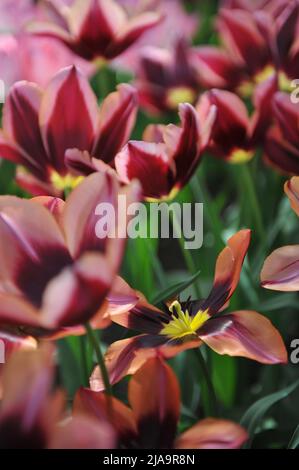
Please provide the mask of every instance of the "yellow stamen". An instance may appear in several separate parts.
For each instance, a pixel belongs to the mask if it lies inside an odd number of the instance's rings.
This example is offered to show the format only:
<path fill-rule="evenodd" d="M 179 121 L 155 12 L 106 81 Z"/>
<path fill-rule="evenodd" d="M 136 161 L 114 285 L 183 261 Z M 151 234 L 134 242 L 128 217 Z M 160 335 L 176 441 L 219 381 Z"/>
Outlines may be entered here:
<path fill-rule="evenodd" d="M 275 69 L 272 65 L 268 65 L 261 71 L 257 73 L 254 77 L 252 81 L 248 81 L 244 82 L 240 85 L 238 89 L 238 93 L 245 98 L 251 97 L 255 89 L 255 86 L 262 83 L 275 74 Z M 280 71 L 278 74 L 278 84 L 279 90 L 287 92 L 292 92 L 291 81 L 284 72 Z"/>
<path fill-rule="evenodd" d="M 51 175 L 51 181 L 53 185 L 56 189 L 60 191 L 71 190 L 73 189 L 81 183 L 84 178 L 83 176 L 76 176 L 69 174 L 63 176 L 58 173 L 54 170 Z"/>
<path fill-rule="evenodd" d="M 195 335 L 197 331 L 210 317 L 208 310 L 203 311 L 199 310 L 194 317 L 190 315 L 187 309 L 184 313 L 182 310 L 179 301 L 175 301 L 170 305 L 169 309 L 172 314 L 172 318 L 169 323 L 165 324 L 163 329 L 161 330 L 160 334 L 167 336 L 171 339 L 178 339 L 182 338 L 186 336 Z"/>
<path fill-rule="evenodd" d="M 229 158 L 229 162 L 233 164 L 236 164 L 245 163 L 252 159 L 254 155 L 254 152 L 252 151 L 248 151 L 240 149 L 233 151 Z"/>
<path fill-rule="evenodd" d="M 186 103 L 184 102 L 192 103 L 194 102 L 196 98 L 196 94 L 193 90 L 189 88 L 184 86 L 179 86 L 181 87 L 175 87 L 169 90 L 168 94 L 167 95 L 167 103 L 169 107 L 175 110 L 177 109 L 180 103 Z"/>

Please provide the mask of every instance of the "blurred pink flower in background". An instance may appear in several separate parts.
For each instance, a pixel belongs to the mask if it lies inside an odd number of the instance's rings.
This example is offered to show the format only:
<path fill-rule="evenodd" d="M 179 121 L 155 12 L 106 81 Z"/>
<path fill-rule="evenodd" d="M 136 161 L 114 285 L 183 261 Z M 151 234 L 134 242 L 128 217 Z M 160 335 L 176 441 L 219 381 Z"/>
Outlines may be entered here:
<path fill-rule="evenodd" d="M 57 41 L 52 39 L 34 37 L 25 32 L 25 27 L 27 23 L 35 18 L 43 18 L 45 14 L 45 10 L 42 5 L 36 6 L 32 0 L 21 0 L 17 2 L 10 0 L 2 0 L 0 6 L 0 78 L 4 81 L 7 93 L 15 81 L 24 80 L 33 81 L 44 87 L 55 73 L 60 69 L 66 66 L 75 64 L 79 66 L 87 76 L 93 72 L 93 66 L 82 60 L 77 58 L 63 45 Z M 65 4 L 70 3 L 69 0 L 53 0 L 53 4 Z"/>
<path fill-rule="evenodd" d="M 189 39 L 196 33 L 198 26 L 198 16 L 187 14 L 179 0 L 119 0 L 119 3 L 124 6 L 127 10 L 136 14 L 146 11 L 160 11 L 164 16 L 164 20 L 154 30 L 146 32 L 129 51 L 124 54 L 113 63 L 131 71 L 135 71 L 138 63 L 140 51 L 146 46 L 151 46 L 162 47 L 168 49 L 172 48 L 179 38 L 184 38 Z"/>

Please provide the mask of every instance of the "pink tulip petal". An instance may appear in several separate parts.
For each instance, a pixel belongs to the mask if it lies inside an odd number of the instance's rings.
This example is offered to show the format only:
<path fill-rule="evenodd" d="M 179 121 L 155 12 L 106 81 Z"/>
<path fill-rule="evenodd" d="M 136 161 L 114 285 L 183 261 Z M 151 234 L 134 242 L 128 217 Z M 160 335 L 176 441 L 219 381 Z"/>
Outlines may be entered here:
<path fill-rule="evenodd" d="M 66 149 L 78 148 L 80 150 L 90 150 L 95 135 L 97 123 L 98 111 L 96 98 L 91 89 L 87 79 L 74 66 L 62 70 L 51 81 L 43 97 L 40 110 L 39 120 L 42 131 L 43 141 L 49 157 L 49 161 L 53 167 L 59 172 L 66 172 L 65 161 L 64 161 Z"/>
<path fill-rule="evenodd" d="M 147 361 L 134 375 L 129 384 L 129 401 L 133 411 L 137 424 L 140 445 L 144 448 L 171 448 L 174 440 L 180 413 L 180 391 L 177 379 L 171 368 L 158 356 Z"/>
<path fill-rule="evenodd" d="M 278 331 L 267 318 L 254 311 L 237 311 L 232 313 L 208 320 L 198 332 L 200 339 L 215 351 L 220 354 L 227 354 L 231 356 L 240 356 L 249 358 L 265 364 L 287 363 L 288 358 L 286 349 L 281 336 Z"/>
<path fill-rule="evenodd" d="M 186 431 L 180 436 L 177 439 L 175 443 L 175 448 L 180 449 L 233 449 L 240 448 L 248 438 L 246 431 L 240 426 L 230 421 L 210 418 L 208 418 L 199 422 Z"/>
<path fill-rule="evenodd" d="M 97 134 L 96 140 L 93 147 L 92 154 L 107 163 L 111 163 L 116 155 L 127 141 L 135 124 L 137 109 L 137 91 L 131 86 L 126 84 L 118 85 L 118 91 L 110 94 L 104 101 L 101 107 L 99 120 L 100 124 Z"/>
<path fill-rule="evenodd" d="M 299 290 L 299 245 L 295 245 L 291 246 L 286 246 L 277 249 L 266 259 L 261 272 L 261 282 L 263 287 L 273 290 L 284 291 L 295 291 Z"/>

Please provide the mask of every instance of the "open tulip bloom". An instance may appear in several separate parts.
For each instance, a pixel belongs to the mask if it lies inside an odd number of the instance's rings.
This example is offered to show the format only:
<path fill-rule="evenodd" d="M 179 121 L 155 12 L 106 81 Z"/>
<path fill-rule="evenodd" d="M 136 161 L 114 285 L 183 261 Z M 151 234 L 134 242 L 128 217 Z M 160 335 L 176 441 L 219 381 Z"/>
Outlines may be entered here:
<path fill-rule="evenodd" d="M 111 60 L 118 56 L 126 50 L 141 37 L 143 33 L 158 24 L 162 18 L 158 13 L 151 12 L 140 14 L 140 15 L 129 19 L 124 9 L 113 0 L 76 0 L 71 7 L 62 9 L 55 9 L 55 21 L 51 23 L 32 23 L 29 28 L 30 32 L 43 36 L 54 38 L 62 42 L 74 52 L 81 57 L 88 60 L 101 59 Z"/>
<path fill-rule="evenodd" d="M 148 360 L 130 380 L 128 391 L 130 408 L 114 397 L 111 402 L 112 412 L 109 414 L 108 401 L 103 393 L 84 388 L 78 391 L 74 401 L 74 416 L 80 415 L 94 420 L 99 423 L 107 422 L 114 428 L 118 441 L 118 448 L 172 449 L 228 449 L 239 448 L 247 439 L 247 433 L 242 427 L 228 420 L 207 418 L 197 423 L 177 437 L 177 429 L 180 413 L 180 389 L 176 376 L 170 367 L 161 358 L 157 357 Z"/>
<path fill-rule="evenodd" d="M 0 134 L 0 156 L 22 166 L 17 176 L 18 183 L 32 194 L 61 196 L 64 190 L 71 190 L 81 181 L 81 177 L 98 170 L 102 170 L 102 165 L 112 164 L 115 156 L 127 141 L 134 125 L 137 109 L 136 91 L 132 86 L 125 84 L 119 86 L 117 91 L 108 95 L 99 109 L 96 97 L 87 80 L 76 67 L 69 67 L 60 71 L 50 82 L 44 92 L 35 84 L 27 82 L 17 82 L 10 91 L 3 109 L 3 128 Z"/>
<path fill-rule="evenodd" d="M 277 249 L 266 259 L 261 272 L 261 282 L 262 286 L 268 289 L 280 291 L 299 291 L 299 245 L 289 245 Z M 299 177 L 293 177 L 291 180 L 285 183 L 285 191 L 290 201 L 291 206 L 295 213 L 299 216 Z"/>
<path fill-rule="evenodd" d="M 185 349 L 196 348 L 205 344 L 218 353 L 246 357 L 266 364 L 287 363 L 287 352 L 280 334 L 267 318 L 256 312 L 243 310 L 230 313 L 222 313 L 228 303 L 238 284 L 243 261 L 248 249 L 250 238 L 250 230 L 242 230 L 229 239 L 227 245 L 220 254 L 217 260 L 213 287 L 208 297 L 203 300 L 181 302 L 177 300 L 169 304 L 165 312 L 149 304 L 141 297 L 139 303 L 127 313 L 112 315 L 113 321 L 129 329 L 143 333 L 142 335 L 118 341 L 110 346 L 106 354 L 106 363 L 112 384 L 118 381 L 125 375 L 134 373 L 148 358 L 157 354 L 167 358 L 174 356 Z M 103 386 L 99 369 L 96 368 L 91 378 L 91 383 L 94 389 L 101 390 Z"/>
<path fill-rule="evenodd" d="M 28 327 L 34 330 L 39 329 L 51 330 L 64 327 L 72 327 L 83 324 L 93 318 L 98 313 L 101 317 L 106 297 L 112 286 L 122 260 L 125 238 L 114 238 L 96 233 L 95 227 L 98 220 L 94 210 L 102 202 L 111 204 L 116 208 L 119 193 L 126 195 L 128 203 L 137 201 L 139 196 L 139 187 L 135 185 L 121 189 L 117 179 L 108 173 L 96 173 L 86 178 L 72 193 L 66 201 L 51 197 L 44 197 L 27 200 L 9 196 L 0 196 L 0 248 L 2 255 L 0 271 L 1 275 L 0 312 L 0 324 Z M 116 221 L 117 227 L 126 230 L 127 221 L 125 217 Z"/>

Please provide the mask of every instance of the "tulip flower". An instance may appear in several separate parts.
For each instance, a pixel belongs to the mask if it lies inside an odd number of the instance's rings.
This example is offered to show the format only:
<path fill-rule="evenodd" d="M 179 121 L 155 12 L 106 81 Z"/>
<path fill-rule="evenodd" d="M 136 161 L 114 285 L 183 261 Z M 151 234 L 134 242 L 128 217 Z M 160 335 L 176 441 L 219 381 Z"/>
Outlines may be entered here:
<path fill-rule="evenodd" d="M 136 373 L 129 383 L 128 396 L 130 407 L 125 405 L 117 399 L 113 397 L 113 415 L 109 414 L 106 397 L 103 393 L 84 388 L 78 390 L 74 403 L 74 417 L 79 414 L 98 420 L 99 424 L 103 421 L 110 421 L 118 436 L 118 447 L 123 448 L 170 449 L 222 449 L 239 448 L 247 439 L 247 433 L 242 427 L 228 420 L 208 418 L 200 421 L 182 434 L 177 436 L 177 429 L 180 413 L 180 388 L 176 377 L 173 371 L 159 356 L 148 360 Z"/>
<path fill-rule="evenodd" d="M 48 38 L 35 37 L 25 32 L 26 24 L 34 19 L 46 19 L 46 10 L 43 6 L 42 2 L 33 2 L 33 0 L 24 0 L 16 2 L 13 0 L 2 0 L 0 3 L 0 77 L 4 81 L 7 91 L 16 82 L 22 80 L 26 80 L 34 82 L 43 87 L 47 84 L 52 77 L 61 69 L 74 64 L 80 67 L 83 72 L 88 75 L 94 72 L 94 66 L 88 62 L 81 59 L 74 54 L 58 41 L 54 41 Z"/>
<path fill-rule="evenodd" d="M 271 123 L 271 110 L 272 98 L 276 90 L 277 81 L 275 75 L 256 88 L 253 100 L 255 107 L 253 114 L 250 117 L 244 103 L 237 95 L 229 91 L 213 89 L 203 94 L 199 100 L 197 108 L 202 122 L 211 111 L 212 107 L 216 107 L 217 111 L 215 122 L 211 134 L 211 138 L 207 150 L 214 156 L 227 160 L 232 163 L 242 163 L 248 161 L 253 157 L 256 145 L 264 140 L 266 131 Z"/>
<path fill-rule="evenodd" d="M 238 284 L 243 261 L 248 249 L 250 238 L 250 230 L 242 230 L 229 239 L 226 246 L 217 258 L 213 287 L 207 298 L 203 300 L 190 300 L 183 302 L 176 300 L 170 303 L 164 311 L 149 304 L 141 295 L 138 303 L 127 312 L 119 315 L 112 315 L 112 320 L 125 327 L 141 333 L 141 335 L 118 341 L 109 347 L 106 354 L 106 366 L 109 372 L 111 383 L 117 383 L 124 375 L 134 374 L 149 358 L 157 355 L 167 358 L 173 357 L 184 350 L 199 347 L 204 343 L 217 353 L 249 358 L 265 364 L 287 363 L 287 352 L 280 334 L 267 318 L 254 311 L 245 310 L 228 313 L 221 313 L 228 305 L 230 299 Z M 94 390 L 103 390 L 103 385 L 100 371 L 96 367 L 91 378 L 91 385 Z"/>
<path fill-rule="evenodd" d="M 105 299 L 113 283 L 122 259 L 126 230 L 126 216 L 118 218 L 118 195 L 123 194 L 128 204 L 137 201 L 139 194 L 139 187 L 135 185 L 120 190 L 118 181 L 108 173 L 95 173 L 84 180 L 69 196 L 66 203 L 58 198 L 49 197 L 27 200 L 9 196 L 0 196 L 0 249 L 2 253 L 0 291 L 0 324 L 27 327 L 34 331 L 53 330 L 66 327 L 73 327 L 84 323 L 95 317 L 101 317 L 105 308 Z M 99 219 L 95 211 L 99 203 L 109 203 L 116 209 L 115 234 L 124 233 L 123 238 L 109 237 L 103 228 L 95 228 Z"/>
<path fill-rule="evenodd" d="M 0 411 L 0 449 L 31 449 L 62 448 L 73 449 L 77 448 L 86 449 L 114 448 L 115 438 L 113 428 L 106 423 L 99 424 L 85 416 L 65 419 L 64 406 L 64 398 L 60 391 L 51 391 L 54 380 L 53 352 L 52 348 L 44 347 L 36 351 L 20 351 L 14 354 L 4 369 L 3 380 L 3 396 Z"/>
<path fill-rule="evenodd" d="M 298 4 L 295 0 L 290 2 L 284 2 L 277 8 L 250 11 L 249 9 L 227 7 L 220 10 L 218 18 L 218 28 L 224 48 L 222 56 L 215 47 L 204 48 L 202 55 L 200 47 L 198 53 L 199 63 L 204 66 L 206 85 L 215 86 L 215 79 L 226 82 L 229 89 L 236 89 L 243 95 L 251 95 L 255 87 L 274 74 L 278 73 L 280 89 L 290 89 L 290 80 L 298 77 L 298 48 L 296 38 L 296 32 L 298 13 Z M 229 77 L 226 70 L 230 71 Z M 235 74 L 231 72 L 235 68 Z M 227 52 L 224 59 L 222 57 Z M 211 80 L 209 83 L 209 75 Z"/>
<path fill-rule="evenodd" d="M 261 273 L 261 283 L 262 287 L 272 290 L 281 291 L 299 291 L 299 245 L 289 245 L 276 249 L 265 261 Z M 285 191 L 289 199 L 291 206 L 295 213 L 299 216 L 299 177 L 293 177 L 291 180 L 285 183 Z"/>
<path fill-rule="evenodd" d="M 0 134 L 0 156 L 22 166 L 17 178 L 20 185 L 34 195 L 50 195 L 61 196 L 64 190 L 74 188 L 81 180 L 78 176 L 77 167 L 75 172 L 70 169 L 66 160 L 66 152 L 73 149 L 90 152 L 93 157 L 97 157 L 107 164 L 111 163 L 117 153 L 126 142 L 134 125 L 137 105 L 136 100 L 136 91 L 129 85 L 125 84 L 118 86 L 118 91 L 107 96 L 99 111 L 96 98 L 87 80 L 74 66 L 62 70 L 52 79 L 44 92 L 36 84 L 25 82 L 20 82 L 14 85 L 11 90 L 4 106 L 3 117 L 3 129 Z"/>
<path fill-rule="evenodd" d="M 167 126 L 159 125 L 149 125 L 144 133 L 144 141 L 130 141 L 118 154 L 115 159 L 115 164 L 118 175 L 123 182 L 127 183 L 134 179 L 140 180 L 144 197 L 148 199 L 165 199 L 170 198 L 189 181 L 201 160 L 204 151 L 207 146 L 214 121 L 216 112 L 215 107 L 211 108 L 210 112 L 204 118 L 201 124 L 198 114 L 190 104 L 184 103 L 179 106 L 179 114 L 181 121 L 181 128 L 171 124 Z"/>
<path fill-rule="evenodd" d="M 137 73 L 139 61 L 145 47 L 150 46 L 157 48 L 172 50 L 178 40 L 183 38 L 187 41 L 191 41 L 193 36 L 196 34 L 200 21 L 197 13 L 188 13 L 180 0 L 145 0 L 119 0 L 119 3 L 125 7 L 131 16 L 151 11 L 157 11 L 162 15 L 163 19 L 158 25 L 145 32 L 139 40 L 113 62 L 113 65 L 132 72 Z"/>
<path fill-rule="evenodd" d="M 129 19 L 124 9 L 113 0 L 78 0 L 68 8 L 61 9 L 57 8 L 56 15 L 56 21 L 50 22 L 33 22 L 29 28 L 29 32 L 42 36 L 55 38 L 63 43 L 72 51 L 81 57 L 88 60 L 101 59 L 111 60 L 120 55 L 141 37 L 143 33 L 158 24 L 162 18 L 158 13 L 151 12 L 140 14 L 140 15 Z"/>
<path fill-rule="evenodd" d="M 179 39 L 172 49 L 165 49 L 147 46 L 140 53 L 136 85 L 139 91 L 140 103 L 150 112 L 154 114 L 158 114 L 162 112 L 177 110 L 180 103 L 185 102 L 195 104 L 200 87 L 199 74 L 193 63 L 193 57 L 192 48 L 186 43 L 185 39 Z"/>
<path fill-rule="evenodd" d="M 299 131 L 298 127 L 299 115 L 299 109 L 298 104 L 292 102 L 289 95 L 286 93 L 279 92 L 274 95 L 272 106 L 272 111 L 275 124 L 267 133 L 265 143 L 265 160 L 276 169 L 283 173 L 294 175 L 299 175 Z"/>

